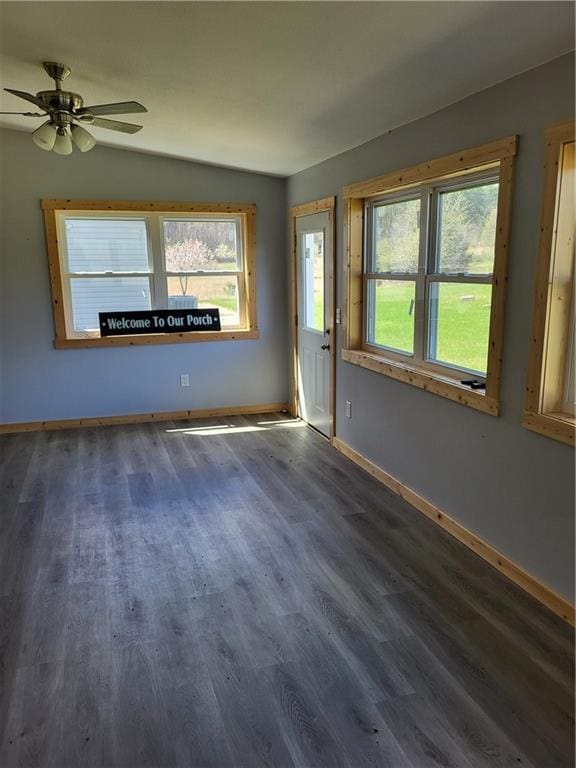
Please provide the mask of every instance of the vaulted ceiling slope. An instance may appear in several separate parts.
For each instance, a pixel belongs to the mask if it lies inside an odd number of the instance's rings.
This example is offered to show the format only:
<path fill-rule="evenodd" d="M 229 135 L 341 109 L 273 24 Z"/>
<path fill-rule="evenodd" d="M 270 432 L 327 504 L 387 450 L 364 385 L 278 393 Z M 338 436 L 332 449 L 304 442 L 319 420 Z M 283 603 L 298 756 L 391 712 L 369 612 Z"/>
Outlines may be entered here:
<path fill-rule="evenodd" d="M 40 66 L 43 60 L 59 61 L 73 68 L 66 86 L 92 104 L 135 99 L 148 106 L 149 114 L 140 116 L 145 129 L 132 137 L 94 129 L 98 143 L 287 176 L 574 49 L 574 4 L 570 2 L 124 2 L 4 2 L 0 4 L 0 85 L 35 93 L 52 86 Z M 0 125 L 30 131 L 41 122 L 34 118 L 2 116 Z M 0 98 L 0 110 L 25 110 L 27 104 L 4 92 Z"/>

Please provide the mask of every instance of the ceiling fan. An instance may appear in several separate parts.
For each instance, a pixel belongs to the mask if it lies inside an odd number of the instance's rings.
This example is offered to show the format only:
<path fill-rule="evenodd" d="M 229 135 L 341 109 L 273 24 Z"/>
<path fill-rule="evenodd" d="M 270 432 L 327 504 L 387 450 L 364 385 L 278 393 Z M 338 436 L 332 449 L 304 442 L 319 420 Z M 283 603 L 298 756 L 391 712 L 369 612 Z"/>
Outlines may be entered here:
<path fill-rule="evenodd" d="M 144 126 L 102 118 L 105 115 L 144 113 L 148 110 L 142 105 L 135 101 L 98 105 L 85 106 L 82 97 L 74 92 L 62 90 L 62 82 L 71 74 L 71 69 L 63 64 L 51 62 L 44 62 L 43 67 L 46 72 L 55 82 L 54 90 L 39 91 L 36 95 L 8 88 L 4 90 L 39 107 L 43 112 L 0 112 L 0 114 L 17 114 L 32 117 L 48 116 L 49 120 L 32 133 L 32 139 L 37 146 L 47 151 L 52 150 L 61 155 L 68 155 L 72 153 L 74 143 L 81 152 L 89 151 L 96 143 L 95 139 L 82 125 L 90 125 L 130 134 L 140 131 Z"/>

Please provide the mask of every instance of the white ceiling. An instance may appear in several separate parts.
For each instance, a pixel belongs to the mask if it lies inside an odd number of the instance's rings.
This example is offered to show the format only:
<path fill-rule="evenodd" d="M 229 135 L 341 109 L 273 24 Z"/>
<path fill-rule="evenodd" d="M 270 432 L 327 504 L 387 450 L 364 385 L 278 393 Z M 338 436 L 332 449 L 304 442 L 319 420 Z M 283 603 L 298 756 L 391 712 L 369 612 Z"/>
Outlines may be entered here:
<path fill-rule="evenodd" d="M 0 85 L 34 93 L 52 86 L 40 65 L 43 60 L 59 61 L 73 68 L 66 87 L 81 94 L 87 104 L 137 99 L 148 108 L 149 114 L 116 118 L 144 124 L 144 129 L 133 137 L 94 128 L 98 143 L 282 175 L 289 175 L 575 48 L 573 2 L 160 2 L 0 2 Z M 41 123 L 37 118 L 0 116 L 0 125 L 29 131 Z M 5 92 L 0 97 L 0 110 L 35 109 Z"/>

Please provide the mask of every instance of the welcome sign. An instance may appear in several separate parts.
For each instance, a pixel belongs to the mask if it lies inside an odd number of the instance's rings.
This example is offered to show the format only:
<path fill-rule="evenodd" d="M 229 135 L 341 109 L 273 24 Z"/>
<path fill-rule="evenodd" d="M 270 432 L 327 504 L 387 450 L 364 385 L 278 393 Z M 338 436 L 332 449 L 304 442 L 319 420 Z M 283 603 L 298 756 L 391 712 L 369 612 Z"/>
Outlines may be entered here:
<path fill-rule="evenodd" d="M 99 312 L 100 336 L 116 336 L 142 334 L 187 332 L 202 331 L 221 331 L 220 310 L 216 308 L 202 309 L 157 310 L 117 312 Z"/>

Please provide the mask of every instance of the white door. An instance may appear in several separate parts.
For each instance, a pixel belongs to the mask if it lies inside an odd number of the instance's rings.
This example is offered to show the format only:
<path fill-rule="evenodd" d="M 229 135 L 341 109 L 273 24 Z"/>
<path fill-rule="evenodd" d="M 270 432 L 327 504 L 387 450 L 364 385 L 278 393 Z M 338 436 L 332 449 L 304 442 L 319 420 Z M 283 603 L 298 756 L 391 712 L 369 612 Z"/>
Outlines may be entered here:
<path fill-rule="evenodd" d="M 296 217 L 297 299 L 297 379 L 299 416 L 326 436 L 331 436 L 330 389 L 331 384 L 330 369 L 331 317 L 332 311 L 330 290 L 332 262 L 331 212 L 324 212 Z"/>

